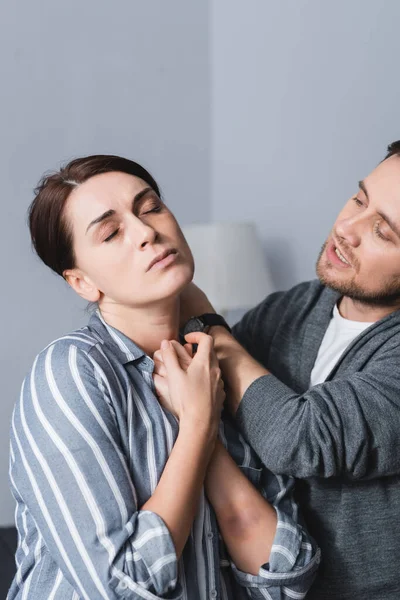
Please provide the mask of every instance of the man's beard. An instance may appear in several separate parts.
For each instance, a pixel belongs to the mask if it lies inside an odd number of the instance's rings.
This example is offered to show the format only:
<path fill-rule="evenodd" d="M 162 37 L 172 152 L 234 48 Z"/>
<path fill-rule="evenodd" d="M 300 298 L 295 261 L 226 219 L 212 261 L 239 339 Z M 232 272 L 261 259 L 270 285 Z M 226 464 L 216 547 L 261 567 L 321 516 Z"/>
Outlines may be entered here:
<path fill-rule="evenodd" d="M 400 304 L 400 280 L 395 280 L 391 282 L 387 282 L 379 291 L 372 291 L 366 290 L 357 285 L 354 281 L 340 282 L 330 278 L 328 269 L 323 270 L 321 266 L 321 259 L 327 246 L 327 242 L 325 242 L 319 254 L 316 266 L 317 275 L 321 283 L 327 287 L 355 301 L 367 306 L 376 307 L 393 307 Z"/>

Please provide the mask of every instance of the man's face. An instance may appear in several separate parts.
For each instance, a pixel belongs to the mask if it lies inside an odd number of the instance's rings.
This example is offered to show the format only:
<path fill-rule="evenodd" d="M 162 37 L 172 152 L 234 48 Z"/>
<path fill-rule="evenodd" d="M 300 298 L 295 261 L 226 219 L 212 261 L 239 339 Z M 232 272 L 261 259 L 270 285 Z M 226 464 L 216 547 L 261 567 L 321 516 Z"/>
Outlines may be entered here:
<path fill-rule="evenodd" d="M 366 178 L 359 184 L 359 192 L 348 201 L 340 213 L 327 240 L 322 248 L 317 264 L 317 274 L 322 283 L 344 295 L 367 304 L 383 306 L 391 306 L 400 302 L 400 157 L 396 155 L 384 161 Z"/>

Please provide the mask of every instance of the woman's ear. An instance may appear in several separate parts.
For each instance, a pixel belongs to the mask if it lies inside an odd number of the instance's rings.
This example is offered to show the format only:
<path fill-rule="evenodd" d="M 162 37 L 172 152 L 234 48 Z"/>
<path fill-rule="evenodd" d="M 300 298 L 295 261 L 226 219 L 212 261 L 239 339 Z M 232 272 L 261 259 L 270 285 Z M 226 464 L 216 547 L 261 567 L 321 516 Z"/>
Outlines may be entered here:
<path fill-rule="evenodd" d="M 63 277 L 76 293 L 84 299 L 90 302 L 96 302 L 100 299 L 101 293 L 98 289 L 88 277 L 79 269 L 68 269 L 63 272 Z"/>

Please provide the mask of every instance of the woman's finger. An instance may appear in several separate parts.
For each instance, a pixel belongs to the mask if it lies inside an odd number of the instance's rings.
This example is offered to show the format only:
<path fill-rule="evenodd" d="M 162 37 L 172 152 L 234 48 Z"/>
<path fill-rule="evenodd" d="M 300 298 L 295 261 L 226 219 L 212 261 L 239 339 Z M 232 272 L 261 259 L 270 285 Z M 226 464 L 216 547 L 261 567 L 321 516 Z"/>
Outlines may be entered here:
<path fill-rule="evenodd" d="M 213 349 L 213 338 L 205 333 L 199 332 L 194 332 L 185 336 L 185 339 L 190 343 L 197 344 L 197 350 L 193 359 L 196 363 L 205 361 L 208 362 L 211 366 L 215 366 L 216 362 L 216 358 Z"/>
<path fill-rule="evenodd" d="M 185 369 L 186 370 L 189 366 L 192 361 L 192 359 L 183 346 L 178 342 L 174 340 L 171 341 L 171 342 L 177 354 L 181 367 Z"/>
<path fill-rule="evenodd" d="M 178 414 L 170 397 L 168 384 L 166 378 L 154 374 L 153 377 L 154 383 L 159 401 L 162 407 L 167 410 L 173 414 L 178 418 Z"/>
<path fill-rule="evenodd" d="M 188 343 L 187 342 L 184 346 L 185 349 L 188 354 L 192 359 L 193 357 L 193 345 Z"/>
<path fill-rule="evenodd" d="M 153 374 L 153 379 L 155 387 L 157 394 L 160 398 L 164 398 L 168 396 L 168 385 L 167 380 L 163 377 L 157 374 Z"/>
<path fill-rule="evenodd" d="M 185 339 L 188 343 L 193 344 L 199 344 L 201 340 L 208 339 L 208 338 L 212 340 L 211 336 L 203 332 L 195 331 L 196 332 L 192 332 L 185 335 Z"/>
<path fill-rule="evenodd" d="M 154 373 L 155 373 L 163 377 L 166 377 L 167 372 L 165 367 L 164 362 L 160 361 L 154 361 Z"/>
<path fill-rule="evenodd" d="M 153 356 L 153 360 L 159 362 L 163 362 L 161 349 L 160 349 L 155 352 L 154 352 Z"/>
<path fill-rule="evenodd" d="M 219 363 L 216 354 L 214 350 L 214 342 L 213 337 L 209 335 L 202 332 L 193 332 L 186 335 L 185 339 L 192 344 L 197 344 L 197 346 L 202 345 L 202 354 L 200 355 L 202 360 L 206 360 L 206 354 L 208 355 L 210 364 L 213 367 L 218 367 Z M 199 352 L 199 346 L 197 349 L 196 356 Z"/>
<path fill-rule="evenodd" d="M 182 372 L 181 366 L 180 365 L 177 354 L 173 345 L 169 340 L 163 340 L 161 344 L 161 350 L 163 362 L 165 366 L 167 374 L 170 373 L 176 373 L 177 371 Z"/>

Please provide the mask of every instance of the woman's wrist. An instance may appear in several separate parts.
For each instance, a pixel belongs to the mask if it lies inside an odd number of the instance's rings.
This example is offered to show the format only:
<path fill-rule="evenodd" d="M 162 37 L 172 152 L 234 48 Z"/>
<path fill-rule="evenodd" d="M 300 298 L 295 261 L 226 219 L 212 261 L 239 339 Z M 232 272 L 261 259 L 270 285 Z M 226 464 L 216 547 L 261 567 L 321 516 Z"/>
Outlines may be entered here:
<path fill-rule="evenodd" d="M 211 421 L 207 422 L 203 420 L 196 419 L 192 417 L 181 417 L 179 428 L 179 436 L 182 438 L 187 440 L 190 445 L 196 444 L 200 447 L 207 448 L 211 455 L 214 450 L 218 435 L 218 431 L 219 423 L 215 421 Z"/>

